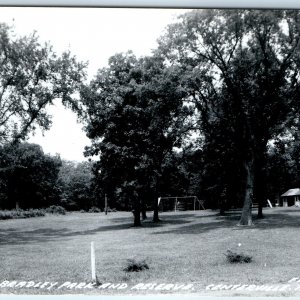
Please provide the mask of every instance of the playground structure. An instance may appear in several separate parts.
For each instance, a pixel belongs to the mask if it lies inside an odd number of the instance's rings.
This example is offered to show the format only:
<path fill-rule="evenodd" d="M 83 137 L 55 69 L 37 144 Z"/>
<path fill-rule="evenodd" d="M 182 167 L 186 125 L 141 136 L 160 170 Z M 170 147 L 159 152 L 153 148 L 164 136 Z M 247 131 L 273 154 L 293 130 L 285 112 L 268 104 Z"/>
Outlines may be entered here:
<path fill-rule="evenodd" d="M 160 211 L 176 211 L 174 212 L 181 211 L 185 211 L 192 210 L 194 211 L 203 209 L 204 211 L 205 209 L 203 200 L 199 200 L 197 196 L 184 196 L 182 197 L 159 197 L 158 200 L 158 206 Z"/>

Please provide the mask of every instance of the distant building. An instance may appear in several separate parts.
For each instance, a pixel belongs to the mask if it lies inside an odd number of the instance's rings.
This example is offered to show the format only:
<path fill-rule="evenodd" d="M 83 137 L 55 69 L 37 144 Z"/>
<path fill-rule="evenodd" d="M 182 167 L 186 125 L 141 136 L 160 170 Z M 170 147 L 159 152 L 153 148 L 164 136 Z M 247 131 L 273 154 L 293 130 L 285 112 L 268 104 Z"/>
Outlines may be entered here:
<path fill-rule="evenodd" d="M 295 205 L 300 206 L 300 188 L 297 188 L 293 189 L 289 189 L 288 191 L 281 195 L 282 202 L 282 206 L 286 207 Z"/>

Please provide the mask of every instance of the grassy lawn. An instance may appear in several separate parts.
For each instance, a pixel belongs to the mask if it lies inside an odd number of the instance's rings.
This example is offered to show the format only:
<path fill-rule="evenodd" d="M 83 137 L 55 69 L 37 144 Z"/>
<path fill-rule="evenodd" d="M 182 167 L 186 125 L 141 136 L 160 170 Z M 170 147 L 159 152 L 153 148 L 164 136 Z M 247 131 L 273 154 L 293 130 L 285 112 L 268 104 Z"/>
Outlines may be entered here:
<path fill-rule="evenodd" d="M 132 228 L 132 214 L 122 212 L 105 214 L 71 213 L 64 216 L 50 216 L 26 219 L 0 221 L 1 228 L 0 237 L 0 282 L 7 280 L 62 283 L 67 282 L 91 282 L 90 259 L 90 241 L 95 243 L 97 275 L 101 283 L 127 283 L 130 288 L 138 283 L 193 284 L 194 288 L 185 293 L 197 293 L 205 295 L 246 295 L 248 292 L 228 291 L 208 291 L 204 288 L 211 284 L 283 284 L 294 277 L 300 277 L 300 241 L 299 237 L 300 219 L 300 208 L 267 208 L 265 212 L 266 218 L 255 221 L 255 226 L 248 228 L 235 226 L 239 218 L 239 214 L 231 213 L 224 217 L 219 216 L 216 211 L 207 211 L 164 213 L 160 215 L 162 222 L 154 225 L 150 220 L 145 222 L 141 228 Z M 103 290 L 93 289 L 82 290 L 54 289 L 50 291 L 30 288 L 0 288 L 0 293 L 44 293 L 55 294 L 59 293 L 116 294 L 121 292 L 115 289 L 107 289 Z M 241 252 L 253 256 L 253 262 L 249 264 L 229 264 L 224 255 L 228 249 Z M 133 258 L 146 261 L 150 269 L 136 273 L 123 272 L 128 260 Z M 257 295 L 300 295 L 300 289 L 296 292 L 256 292 Z M 133 291 L 129 288 L 122 290 L 121 294 L 154 293 L 158 291 Z M 164 291 L 168 293 L 175 291 Z"/>

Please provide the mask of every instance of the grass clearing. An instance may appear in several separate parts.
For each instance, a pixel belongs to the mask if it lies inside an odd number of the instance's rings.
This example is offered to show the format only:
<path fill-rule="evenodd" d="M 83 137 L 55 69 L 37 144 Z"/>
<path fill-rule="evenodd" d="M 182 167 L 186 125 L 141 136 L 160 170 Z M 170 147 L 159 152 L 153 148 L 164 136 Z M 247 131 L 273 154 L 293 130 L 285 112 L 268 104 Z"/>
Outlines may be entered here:
<path fill-rule="evenodd" d="M 228 294 L 233 296 L 234 292 L 219 292 L 205 291 L 206 286 L 212 284 L 282 284 L 294 277 L 300 277 L 299 233 L 300 221 L 300 208 L 267 208 L 265 212 L 266 218 L 255 221 L 255 227 L 236 227 L 239 214 L 233 213 L 223 217 L 212 211 L 165 213 L 161 214 L 162 223 L 154 224 L 149 220 L 145 221 L 142 228 L 132 228 L 132 213 L 124 212 L 111 213 L 106 216 L 102 213 L 70 213 L 66 215 L 48 215 L 40 218 L 7 220 L 0 221 L 2 230 L 0 234 L 0 281 L 9 280 L 44 282 L 87 282 L 91 281 L 90 260 L 90 242 L 94 241 L 95 245 L 97 276 L 100 282 L 120 283 L 125 282 L 131 286 L 140 283 L 194 283 L 194 292 L 209 295 Z M 253 257 L 253 262 L 245 264 L 229 264 L 224 254 L 228 249 L 235 252 L 243 252 Z M 42 290 L 1 288 L 0 293 L 80 293 L 73 290 Z M 124 272 L 128 259 L 146 262 L 149 268 L 140 272 Z M 101 293 L 118 294 L 118 290 L 102 290 Z M 284 292 L 273 294 L 271 292 L 267 295 L 285 296 Z M 84 293 L 99 293 L 99 290 L 88 290 Z M 129 289 L 122 291 L 122 294 L 133 292 Z M 146 293 L 150 291 L 138 291 Z"/>

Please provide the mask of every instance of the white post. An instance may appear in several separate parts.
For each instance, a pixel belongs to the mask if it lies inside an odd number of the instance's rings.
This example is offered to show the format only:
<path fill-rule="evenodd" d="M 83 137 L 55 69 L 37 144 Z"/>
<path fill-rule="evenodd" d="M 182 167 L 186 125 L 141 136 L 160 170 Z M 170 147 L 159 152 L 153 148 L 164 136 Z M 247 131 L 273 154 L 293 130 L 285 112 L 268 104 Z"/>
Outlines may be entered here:
<path fill-rule="evenodd" d="M 95 253 L 94 242 L 91 242 L 91 267 L 92 277 L 92 281 L 95 282 L 97 281 L 96 276 L 95 260 Z"/>
<path fill-rule="evenodd" d="M 273 207 L 269 199 L 267 199 L 268 204 L 270 208 L 274 208 Z"/>
<path fill-rule="evenodd" d="M 175 212 L 177 212 L 177 198 L 175 198 Z"/>
<path fill-rule="evenodd" d="M 194 212 L 196 209 L 196 197 L 194 197 Z"/>

